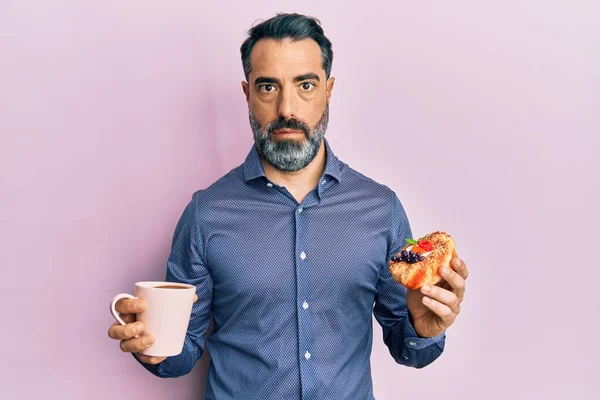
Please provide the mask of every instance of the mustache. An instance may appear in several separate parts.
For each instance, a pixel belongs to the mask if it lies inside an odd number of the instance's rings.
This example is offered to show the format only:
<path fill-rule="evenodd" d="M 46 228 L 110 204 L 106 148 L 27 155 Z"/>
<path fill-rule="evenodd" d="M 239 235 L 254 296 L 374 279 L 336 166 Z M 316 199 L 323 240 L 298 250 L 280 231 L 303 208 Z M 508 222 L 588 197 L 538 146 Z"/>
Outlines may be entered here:
<path fill-rule="evenodd" d="M 301 130 L 308 137 L 311 131 L 309 125 L 299 120 L 293 118 L 287 120 L 279 116 L 279 118 L 275 120 L 268 125 L 266 129 L 266 133 L 270 136 L 274 131 L 282 129 Z"/>

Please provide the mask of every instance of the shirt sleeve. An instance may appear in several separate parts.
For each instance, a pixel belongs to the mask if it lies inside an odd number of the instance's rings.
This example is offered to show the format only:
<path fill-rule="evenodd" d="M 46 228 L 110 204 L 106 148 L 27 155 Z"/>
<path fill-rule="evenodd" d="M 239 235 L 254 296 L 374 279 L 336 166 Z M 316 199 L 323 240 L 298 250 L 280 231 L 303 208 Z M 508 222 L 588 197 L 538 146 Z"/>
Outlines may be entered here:
<path fill-rule="evenodd" d="M 212 299 L 213 281 L 209 271 L 203 260 L 203 247 L 199 236 L 200 228 L 198 220 L 198 208 L 194 197 L 184 211 L 176 227 L 173 239 L 171 252 L 167 264 L 166 281 L 186 283 L 196 286 L 196 293 L 199 299 L 193 306 L 191 316 L 182 351 L 179 355 L 169 357 L 157 365 L 152 365 L 141 363 L 147 370 L 159 377 L 172 378 L 186 375 L 191 371 L 197 360 L 201 358 L 204 348 L 204 336 L 209 326 Z"/>
<path fill-rule="evenodd" d="M 445 341 L 445 333 L 431 338 L 424 338 L 419 336 L 414 329 L 411 317 L 406 304 L 406 297 L 407 289 L 403 286 L 394 281 L 387 266 L 391 258 L 402 248 L 406 238 L 412 238 L 411 229 L 404 210 L 398 198 L 394 195 L 394 202 L 392 214 L 392 237 L 388 255 L 377 285 L 377 294 L 374 307 L 374 316 L 382 328 L 384 341 L 395 361 L 400 364 L 417 368 L 421 368 L 427 366 L 440 356 L 444 349 Z"/>

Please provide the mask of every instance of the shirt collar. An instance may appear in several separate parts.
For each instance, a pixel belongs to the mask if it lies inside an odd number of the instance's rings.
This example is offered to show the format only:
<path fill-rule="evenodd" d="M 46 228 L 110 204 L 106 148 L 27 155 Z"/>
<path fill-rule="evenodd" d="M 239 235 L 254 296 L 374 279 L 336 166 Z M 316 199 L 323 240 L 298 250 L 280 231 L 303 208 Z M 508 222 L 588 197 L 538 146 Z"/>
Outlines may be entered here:
<path fill-rule="evenodd" d="M 253 144 L 244 162 L 244 178 L 246 182 L 257 178 L 266 177 L 255 143 Z M 326 138 L 324 142 L 326 150 L 326 166 L 323 174 L 334 178 L 339 182 L 341 179 L 340 166 L 340 162 L 331 149 L 331 148 Z"/>

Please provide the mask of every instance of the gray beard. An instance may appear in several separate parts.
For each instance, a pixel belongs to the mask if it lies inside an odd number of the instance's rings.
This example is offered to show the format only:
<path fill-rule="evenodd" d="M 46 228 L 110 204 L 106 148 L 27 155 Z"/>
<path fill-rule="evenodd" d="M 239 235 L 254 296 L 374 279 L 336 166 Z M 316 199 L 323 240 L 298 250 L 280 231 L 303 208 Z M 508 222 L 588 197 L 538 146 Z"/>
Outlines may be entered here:
<path fill-rule="evenodd" d="M 255 142 L 258 152 L 271 165 L 280 171 L 291 172 L 297 171 L 307 166 L 315 157 L 318 152 L 327 129 L 329 114 L 329 106 L 327 103 L 325 109 L 320 119 L 313 129 L 303 122 L 296 120 L 290 126 L 291 129 L 300 129 L 305 133 L 306 140 L 298 141 L 293 139 L 272 141 L 271 138 L 274 130 L 281 129 L 285 123 L 279 120 L 273 121 L 263 130 L 251 110 L 249 110 L 249 119 Z"/>

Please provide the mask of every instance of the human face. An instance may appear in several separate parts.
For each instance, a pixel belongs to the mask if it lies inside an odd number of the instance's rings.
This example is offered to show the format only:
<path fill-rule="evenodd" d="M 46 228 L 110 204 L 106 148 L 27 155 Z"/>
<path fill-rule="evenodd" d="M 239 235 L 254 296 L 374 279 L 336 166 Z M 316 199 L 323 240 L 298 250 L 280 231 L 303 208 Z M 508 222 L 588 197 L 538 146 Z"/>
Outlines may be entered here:
<path fill-rule="evenodd" d="M 297 171 L 308 165 L 316 156 L 327 128 L 329 110 L 328 105 L 334 83 L 334 78 L 327 80 L 322 65 L 321 49 L 313 39 L 305 39 L 300 41 L 263 39 L 256 43 L 251 53 L 251 71 L 248 82 L 242 82 L 249 108 L 249 119 L 258 151 L 269 164 L 282 171 Z"/>

